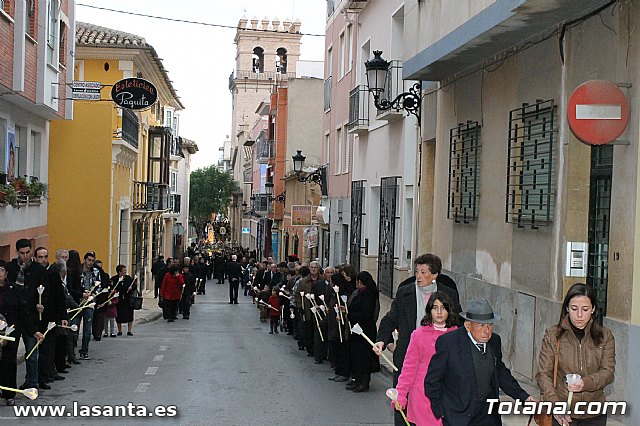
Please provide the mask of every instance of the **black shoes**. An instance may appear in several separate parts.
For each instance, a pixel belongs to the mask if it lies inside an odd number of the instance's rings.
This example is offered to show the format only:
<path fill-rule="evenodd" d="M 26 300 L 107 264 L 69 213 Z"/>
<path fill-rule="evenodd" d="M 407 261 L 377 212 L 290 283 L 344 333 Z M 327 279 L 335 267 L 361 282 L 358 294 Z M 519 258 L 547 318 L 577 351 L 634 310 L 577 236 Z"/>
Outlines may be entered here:
<path fill-rule="evenodd" d="M 120 330 L 117 334 L 117 336 L 122 336 L 122 332 Z"/>
<path fill-rule="evenodd" d="M 127 332 L 127 336 L 133 336 L 133 333 L 131 332 Z"/>
<path fill-rule="evenodd" d="M 355 393 L 366 392 L 370 391 L 369 390 L 369 385 L 359 385 L 355 387 L 351 390 Z"/>
<path fill-rule="evenodd" d="M 64 377 L 60 375 L 56 375 L 51 378 L 56 381 L 60 381 L 65 380 L 65 377 Z"/>
<path fill-rule="evenodd" d="M 45 383 L 40 383 L 38 386 L 39 389 L 48 390 L 52 389 L 51 388 L 51 386 Z"/>
<path fill-rule="evenodd" d="M 333 381 L 338 382 L 344 382 L 350 379 L 348 378 L 350 377 L 341 376 L 337 375 L 337 378 L 333 379 Z"/>
<path fill-rule="evenodd" d="M 90 359 L 88 355 L 89 354 L 80 354 L 80 359 L 84 360 L 88 360 Z"/>
<path fill-rule="evenodd" d="M 314 361 L 314 362 L 316 365 L 321 364 L 323 364 L 323 361 Z"/>
<path fill-rule="evenodd" d="M 352 390 L 358 386 L 356 382 L 355 381 L 351 381 L 344 387 L 348 390 Z"/>

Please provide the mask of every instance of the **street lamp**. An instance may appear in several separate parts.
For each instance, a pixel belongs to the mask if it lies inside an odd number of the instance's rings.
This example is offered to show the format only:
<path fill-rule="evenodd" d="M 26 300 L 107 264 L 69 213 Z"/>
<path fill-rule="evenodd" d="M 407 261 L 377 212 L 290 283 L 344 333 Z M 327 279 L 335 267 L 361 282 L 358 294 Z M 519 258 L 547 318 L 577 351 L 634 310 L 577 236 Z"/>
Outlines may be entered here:
<path fill-rule="evenodd" d="M 297 154 L 293 156 L 292 157 L 294 166 L 294 170 L 296 174 L 298 174 L 302 172 L 302 170 L 306 157 L 302 155 L 302 151 L 301 150 L 297 150 Z"/>
<path fill-rule="evenodd" d="M 265 183 L 265 187 L 266 195 L 271 196 L 273 195 L 273 191 L 274 185 L 272 179 L 273 178 L 268 178 L 267 182 Z"/>
<path fill-rule="evenodd" d="M 303 168 L 306 157 L 302 155 L 302 151 L 297 149 L 297 154 L 292 157 L 294 165 L 294 172 L 296 173 L 298 181 L 303 183 L 312 182 L 322 186 L 323 179 L 323 175 L 320 169 L 317 169 L 305 176 L 302 175 Z"/>
<path fill-rule="evenodd" d="M 400 93 L 395 99 L 391 100 L 381 97 L 388 86 L 387 81 L 389 77 L 389 69 L 390 63 L 381 57 L 383 51 L 373 50 L 374 57 L 365 62 L 368 89 L 374 97 L 374 104 L 378 110 L 385 111 L 391 109 L 399 110 L 404 109 L 408 114 L 412 114 L 417 117 L 419 126 L 421 121 L 421 98 L 420 96 L 421 86 L 419 82 L 414 84 L 407 92 Z"/>

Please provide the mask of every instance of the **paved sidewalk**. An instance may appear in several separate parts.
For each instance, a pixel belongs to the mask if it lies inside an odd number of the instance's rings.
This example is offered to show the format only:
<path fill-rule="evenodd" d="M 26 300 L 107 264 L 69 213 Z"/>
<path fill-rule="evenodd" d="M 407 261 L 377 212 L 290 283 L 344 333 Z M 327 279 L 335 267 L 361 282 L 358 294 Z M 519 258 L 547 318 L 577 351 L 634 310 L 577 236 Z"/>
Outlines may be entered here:
<path fill-rule="evenodd" d="M 162 315 L 162 311 L 158 306 L 157 301 L 154 297 L 153 289 L 143 292 L 143 308 L 134 312 L 134 331 L 136 325 L 151 322 L 159 319 Z M 18 365 L 24 362 L 25 353 L 24 345 L 21 338 L 17 355 Z"/>

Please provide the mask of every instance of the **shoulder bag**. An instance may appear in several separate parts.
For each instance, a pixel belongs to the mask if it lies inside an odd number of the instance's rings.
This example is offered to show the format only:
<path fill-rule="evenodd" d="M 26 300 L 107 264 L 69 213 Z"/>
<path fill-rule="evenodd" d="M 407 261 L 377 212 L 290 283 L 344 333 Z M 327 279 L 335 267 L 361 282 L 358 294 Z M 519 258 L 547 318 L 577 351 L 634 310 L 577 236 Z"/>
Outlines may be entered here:
<path fill-rule="evenodd" d="M 533 414 L 535 415 L 530 416 L 527 426 L 531 426 L 532 418 L 537 426 L 552 426 L 553 420 L 552 414 L 545 413 Z M 560 343 L 558 338 L 556 345 L 554 357 L 554 369 L 553 386 L 555 390 L 557 383 L 558 365 L 559 349 Z"/>

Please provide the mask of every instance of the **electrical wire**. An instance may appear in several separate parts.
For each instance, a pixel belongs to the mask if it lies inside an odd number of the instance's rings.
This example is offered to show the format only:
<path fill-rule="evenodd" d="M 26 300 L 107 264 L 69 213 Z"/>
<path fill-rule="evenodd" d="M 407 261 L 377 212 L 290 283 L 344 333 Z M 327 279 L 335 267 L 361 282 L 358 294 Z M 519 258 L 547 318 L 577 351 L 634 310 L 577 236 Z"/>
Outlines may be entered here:
<path fill-rule="evenodd" d="M 101 10 L 129 15 L 149 18 L 168 21 L 175 22 L 221 28 L 238 30 L 239 29 L 246 31 L 263 32 L 272 33 L 277 31 L 265 29 L 243 28 L 237 26 L 209 23 L 205 22 L 181 19 L 139 13 L 119 10 L 103 7 L 79 3 L 75 4 L 79 6 Z M 302 33 L 298 32 L 297 34 L 315 37 L 324 37 L 326 34 L 320 34 Z"/>

